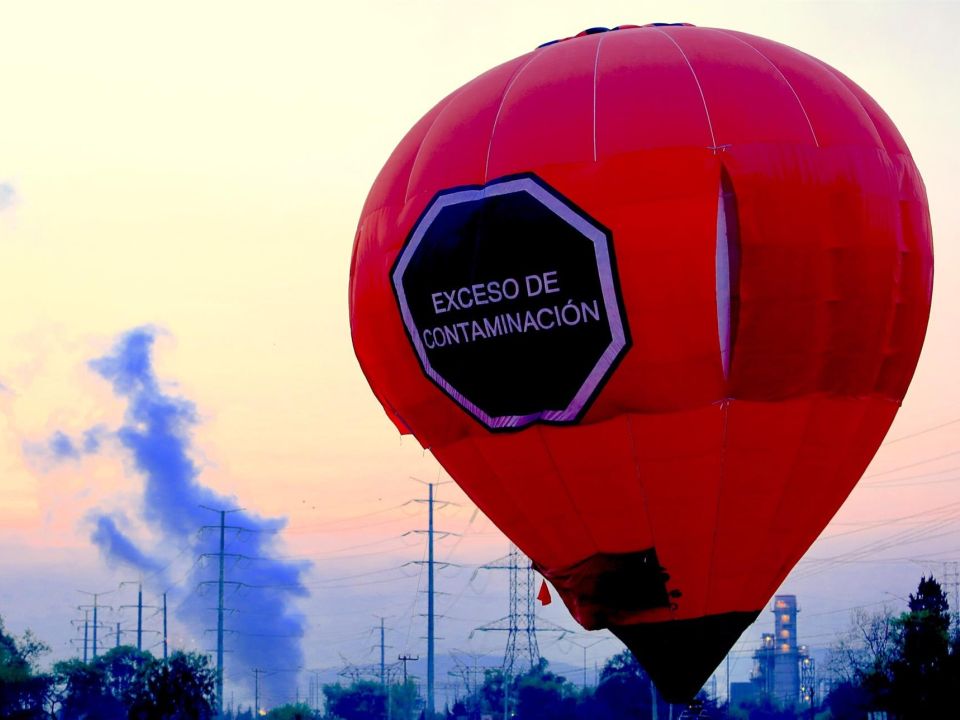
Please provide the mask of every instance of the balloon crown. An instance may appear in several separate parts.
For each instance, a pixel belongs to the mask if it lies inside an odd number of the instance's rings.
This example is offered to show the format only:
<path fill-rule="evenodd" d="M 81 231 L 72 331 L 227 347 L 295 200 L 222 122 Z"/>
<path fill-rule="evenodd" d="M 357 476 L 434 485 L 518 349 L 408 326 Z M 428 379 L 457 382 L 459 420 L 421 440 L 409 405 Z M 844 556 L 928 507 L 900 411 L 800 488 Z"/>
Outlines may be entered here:
<path fill-rule="evenodd" d="M 610 28 L 600 26 L 588 28 L 573 36 L 549 41 L 543 43 L 537 46 L 538 49 L 555 44 L 576 38 L 596 34 L 628 29 L 633 29 L 645 27 L 666 27 L 671 26 L 694 27 L 692 23 L 673 23 L 656 22 L 643 25 L 626 24 L 617 26 Z"/>

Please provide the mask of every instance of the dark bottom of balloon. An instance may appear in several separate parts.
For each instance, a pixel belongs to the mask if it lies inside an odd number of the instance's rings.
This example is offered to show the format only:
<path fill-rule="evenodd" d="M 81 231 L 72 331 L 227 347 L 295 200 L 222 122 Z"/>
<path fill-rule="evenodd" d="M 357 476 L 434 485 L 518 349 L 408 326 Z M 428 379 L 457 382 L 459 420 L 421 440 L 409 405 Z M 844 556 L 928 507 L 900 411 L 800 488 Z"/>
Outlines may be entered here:
<path fill-rule="evenodd" d="M 672 703 L 690 703 L 701 688 L 745 629 L 758 617 L 760 610 L 747 612 L 734 612 L 691 619 L 609 627 L 611 631 L 628 647 L 651 678 L 663 698 Z"/>

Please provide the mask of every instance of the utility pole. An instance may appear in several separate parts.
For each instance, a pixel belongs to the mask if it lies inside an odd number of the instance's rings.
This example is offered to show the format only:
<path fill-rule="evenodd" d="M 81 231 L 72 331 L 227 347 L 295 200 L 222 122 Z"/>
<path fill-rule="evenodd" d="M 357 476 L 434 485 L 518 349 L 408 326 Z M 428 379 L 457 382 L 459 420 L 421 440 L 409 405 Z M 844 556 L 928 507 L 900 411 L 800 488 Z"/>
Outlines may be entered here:
<path fill-rule="evenodd" d="M 121 605 L 120 608 L 122 610 L 126 608 L 136 608 L 137 612 L 137 640 L 136 644 L 138 651 L 143 651 L 143 610 L 145 606 L 151 609 L 157 609 L 156 605 L 144 606 L 143 602 L 142 581 L 124 581 L 120 583 L 120 587 L 136 584 L 138 588 L 137 599 L 136 605 Z M 155 633 L 157 631 L 150 631 Z"/>
<path fill-rule="evenodd" d="M 486 671 L 494 668 L 479 665 L 480 655 L 476 653 L 466 653 L 453 651 L 449 654 L 454 660 L 457 670 L 447 673 L 453 677 L 459 676 L 464 684 L 468 715 L 470 718 L 479 717 L 480 709 L 479 689 Z M 471 662 L 464 661 L 463 656 L 467 657 Z"/>
<path fill-rule="evenodd" d="M 92 658 L 96 660 L 98 652 L 98 628 L 99 624 L 98 617 L 98 608 L 105 607 L 112 610 L 111 606 L 104 606 L 99 603 L 99 597 L 113 591 L 93 593 L 88 591 L 78 590 L 80 593 L 91 596 L 94 600 L 92 605 L 81 606 L 77 609 L 92 609 L 93 614 L 92 651 Z"/>
<path fill-rule="evenodd" d="M 585 690 L 587 687 L 587 657 L 586 659 L 587 651 L 587 646 L 582 646 L 583 654 L 583 685 Z"/>
<path fill-rule="evenodd" d="M 427 641 L 427 696 L 425 712 L 425 720 L 433 720 L 436 712 L 435 701 L 435 593 L 435 569 L 437 565 L 447 566 L 451 563 L 439 563 L 435 561 L 434 543 L 437 536 L 445 537 L 453 533 L 435 531 L 434 524 L 434 511 L 436 505 L 445 506 L 452 503 L 446 502 L 439 502 L 435 500 L 435 486 L 447 483 L 427 483 L 417 480 L 428 486 L 428 496 L 426 500 L 415 498 L 413 502 L 428 504 L 428 528 L 425 532 L 428 537 L 428 559 L 426 560 L 428 580 Z M 424 531 L 413 531 L 418 534 Z M 424 561 L 419 561 L 413 564 L 419 564 Z"/>
<path fill-rule="evenodd" d="M 731 707 L 732 707 L 730 703 L 731 681 L 730 674 L 730 652 L 728 652 L 726 658 L 726 698 L 728 713 Z"/>
<path fill-rule="evenodd" d="M 217 706 L 218 716 L 222 715 L 223 679 L 223 643 L 224 627 L 223 623 L 224 589 L 224 560 L 225 538 L 225 511 L 220 510 L 219 547 L 218 607 L 217 628 Z"/>
<path fill-rule="evenodd" d="M 225 531 L 228 527 L 225 523 L 225 518 L 228 513 L 240 512 L 240 509 L 220 509 L 201 506 L 200 507 L 219 514 L 219 526 L 205 526 L 201 529 L 219 529 L 219 537 L 218 567 L 219 571 L 218 581 L 217 634 L 217 663 L 216 686 L 217 703 L 216 708 L 218 717 L 223 715 L 223 677 L 224 633 L 224 598 L 225 568 L 224 564 L 225 552 Z M 228 526 L 232 529 L 243 529 L 233 526 Z M 200 556 L 212 555 L 208 553 Z"/>
<path fill-rule="evenodd" d="M 89 623 L 89 611 L 85 611 L 84 628 L 84 638 L 83 661 L 85 665 L 88 661 L 88 645 Z"/>
<path fill-rule="evenodd" d="M 119 648 L 121 643 L 121 623 L 117 621 L 116 626 L 116 636 L 115 647 Z"/>
<path fill-rule="evenodd" d="M 217 696 L 218 716 L 222 714 L 223 680 L 223 652 L 224 618 L 223 614 L 224 600 L 224 561 L 225 539 L 225 511 L 221 510 L 220 515 L 219 544 L 219 563 L 218 596 L 217 639 Z"/>
<path fill-rule="evenodd" d="M 259 718 L 260 713 L 259 712 L 260 707 L 259 702 L 260 697 L 259 694 L 259 688 L 260 676 L 264 671 L 260 669 L 254 668 L 253 672 L 255 676 L 255 709 L 254 718 Z"/>
<path fill-rule="evenodd" d="M 315 715 L 319 717 L 319 700 L 321 691 L 320 676 L 320 670 L 314 669 L 308 671 L 314 674 L 311 679 L 312 689 L 312 694 L 314 710 Z"/>
<path fill-rule="evenodd" d="M 380 680 L 381 686 L 385 686 L 386 679 L 385 670 L 385 639 L 384 618 L 380 618 Z"/>
<path fill-rule="evenodd" d="M 408 677 L 407 672 L 407 662 L 412 661 L 418 661 L 420 656 L 412 656 L 404 654 L 398 656 L 398 660 L 403 663 L 403 678 L 404 686 L 406 686 Z"/>
<path fill-rule="evenodd" d="M 606 637 L 604 638 L 600 638 L 589 643 L 583 644 L 571 639 L 566 638 L 566 641 L 581 649 L 583 653 L 583 665 L 582 669 L 583 675 L 583 686 L 585 690 L 588 686 L 587 674 L 588 670 L 587 659 L 587 650 L 594 646 L 613 638 Z"/>
<path fill-rule="evenodd" d="M 162 611 L 163 623 L 163 635 L 162 639 L 163 647 L 163 659 L 167 661 L 168 655 L 168 639 L 167 616 L 167 593 L 163 592 L 163 599 Z"/>
<path fill-rule="evenodd" d="M 427 669 L 427 720 L 433 720 L 435 713 L 435 654 L 434 581 L 434 483 L 429 483 L 428 522 L 428 646 Z"/>
<path fill-rule="evenodd" d="M 943 588 L 948 597 L 951 595 L 950 590 L 952 589 L 953 601 L 951 614 L 954 626 L 954 633 L 960 633 L 960 564 L 956 561 L 943 562 Z"/>

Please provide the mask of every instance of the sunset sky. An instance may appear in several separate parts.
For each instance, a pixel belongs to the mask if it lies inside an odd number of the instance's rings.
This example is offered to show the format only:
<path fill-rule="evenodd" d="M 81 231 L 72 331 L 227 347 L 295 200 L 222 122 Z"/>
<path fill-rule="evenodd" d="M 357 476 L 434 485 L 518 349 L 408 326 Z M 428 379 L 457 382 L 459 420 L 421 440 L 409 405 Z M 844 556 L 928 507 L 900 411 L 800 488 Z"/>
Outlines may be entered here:
<path fill-rule="evenodd" d="M 408 128 L 441 97 L 488 68 L 550 40 L 598 25 L 675 21 L 740 30 L 782 42 L 819 57 L 854 79 L 882 105 L 903 133 L 926 183 L 934 228 L 936 273 L 932 319 L 916 377 L 889 436 L 857 490 L 781 589 L 800 596 L 799 641 L 826 647 L 855 606 L 899 608 L 924 571 L 942 575 L 944 561 L 960 560 L 960 205 L 957 201 L 960 3 L 626 2 L 359 0 L 352 2 L 1 3 L 0 19 L 0 617 L 17 634 L 29 626 L 53 647 L 49 662 L 76 654 L 76 608 L 89 600 L 77 590 L 112 591 L 102 602 L 116 607 L 134 602 L 136 571 L 108 561 L 91 539 L 105 517 L 159 563 L 144 581 L 151 605 L 166 588 L 182 610 L 172 632 L 177 647 L 213 648 L 201 614 L 216 599 L 193 582 L 214 570 L 193 555 L 208 546 L 195 534 L 216 516 L 192 508 L 161 521 L 192 525 L 161 532 L 144 511 L 148 474 L 117 430 L 150 433 L 150 420 L 136 416 L 137 402 L 172 404 L 190 440 L 183 448 L 199 475 L 183 497 L 229 501 L 251 525 L 285 517 L 286 529 L 258 540 L 309 593 L 291 598 L 302 633 L 300 668 L 329 668 L 374 662 L 372 629 L 386 615 L 390 653 L 425 654 L 420 568 L 424 538 L 404 533 L 425 527 L 422 481 L 450 480 L 410 437 L 401 440 L 367 387 L 351 349 L 347 310 L 348 262 L 360 209 L 377 171 Z M 463 534 L 443 540 L 438 557 L 459 564 L 440 573 L 441 652 L 502 653 L 503 636 L 469 631 L 506 613 L 505 577 L 475 567 L 506 554 L 507 542 L 452 483 L 439 496 L 457 503 L 438 513 L 441 528 Z M 306 674 L 275 666 L 268 701 L 277 704 L 306 689 Z M 114 362 L 153 338 L 152 354 L 132 390 Z M 734 680 L 747 678 L 750 648 L 772 624 L 766 612 L 735 649 Z M 571 642 L 544 635 L 540 645 L 548 659 L 580 667 L 584 655 Z M 228 691 L 247 704 L 252 669 L 238 660 L 228 670 Z M 542 610 L 545 619 L 571 629 L 577 626 L 558 602 Z M 587 650 L 590 667 L 622 648 L 610 639 Z M 106 622 L 132 627 L 130 609 L 106 613 Z"/>

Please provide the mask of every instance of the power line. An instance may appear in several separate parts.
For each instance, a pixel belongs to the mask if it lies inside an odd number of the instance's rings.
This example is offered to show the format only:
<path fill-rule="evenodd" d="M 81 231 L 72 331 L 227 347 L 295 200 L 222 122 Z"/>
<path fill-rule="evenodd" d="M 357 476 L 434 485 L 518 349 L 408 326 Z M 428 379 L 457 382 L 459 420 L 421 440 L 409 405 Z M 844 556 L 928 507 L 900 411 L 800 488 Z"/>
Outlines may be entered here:
<path fill-rule="evenodd" d="M 960 418 L 955 418 L 937 425 L 933 426 L 883 442 L 883 446 L 894 444 L 906 440 L 910 439 L 938 430 L 952 425 L 960 423 Z"/>
<path fill-rule="evenodd" d="M 915 467 L 928 463 L 954 456 L 960 455 L 960 450 L 957 450 L 909 463 L 893 468 L 877 472 L 864 476 L 864 479 L 867 479 L 893 473 L 898 471 Z"/>

